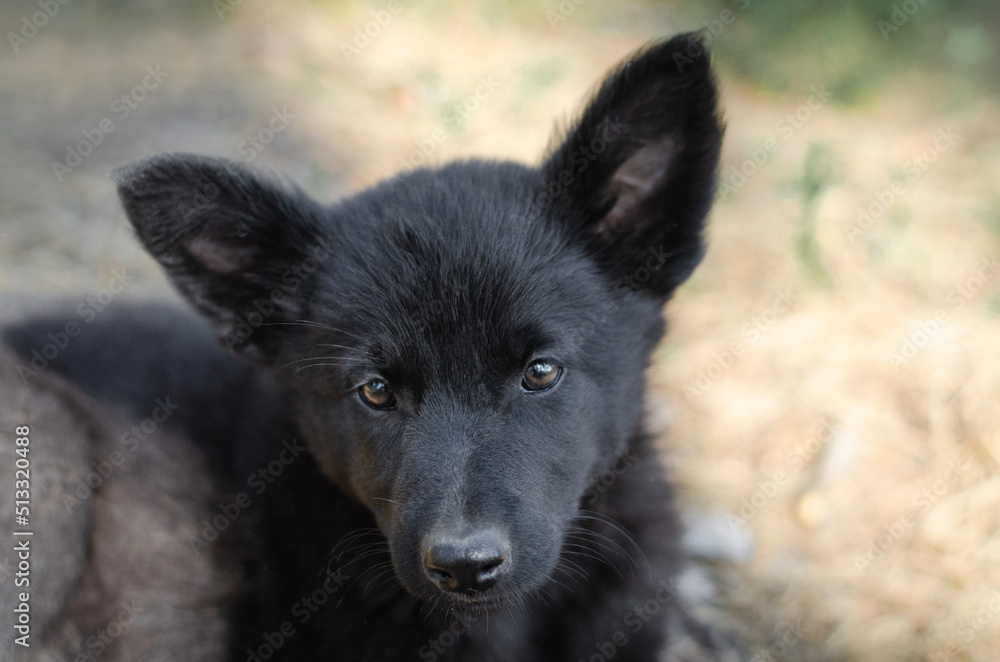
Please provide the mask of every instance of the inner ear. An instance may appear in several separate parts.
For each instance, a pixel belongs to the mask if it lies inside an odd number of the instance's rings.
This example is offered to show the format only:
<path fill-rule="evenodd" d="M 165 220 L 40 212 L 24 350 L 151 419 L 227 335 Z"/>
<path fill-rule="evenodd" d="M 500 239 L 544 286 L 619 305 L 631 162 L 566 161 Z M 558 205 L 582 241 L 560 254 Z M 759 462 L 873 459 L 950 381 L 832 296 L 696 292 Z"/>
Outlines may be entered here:
<path fill-rule="evenodd" d="M 237 274 L 249 268 L 260 251 L 252 246 L 233 243 L 228 244 L 203 237 L 196 237 L 190 241 L 187 247 L 188 253 L 207 271 L 221 275 L 232 275 Z"/>
<path fill-rule="evenodd" d="M 679 136 L 667 134 L 638 149 L 614 171 L 609 181 L 607 197 L 614 200 L 614 205 L 598 224 L 596 229 L 599 234 L 608 239 L 619 238 L 626 234 L 639 236 L 648 231 L 655 220 L 654 216 L 640 213 L 646 205 L 655 202 L 656 194 L 661 190 L 672 175 L 683 147 Z M 636 218 L 645 219 L 645 223 L 636 224 Z"/>
<path fill-rule="evenodd" d="M 582 240 L 614 277 L 626 279 L 649 259 L 649 249 L 663 250 L 663 260 L 641 289 L 655 297 L 667 297 L 689 276 L 704 254 L 703 227 L 713 198 L 723 129 L 718 106 L 718 95 L 710 60 L 700 34 L 682 34 L 639 50 L 608 75 L 583 110 L 574 127 L 563 136 L 542 167 L 543 200 L 559 201 L 543 208 Z"/>

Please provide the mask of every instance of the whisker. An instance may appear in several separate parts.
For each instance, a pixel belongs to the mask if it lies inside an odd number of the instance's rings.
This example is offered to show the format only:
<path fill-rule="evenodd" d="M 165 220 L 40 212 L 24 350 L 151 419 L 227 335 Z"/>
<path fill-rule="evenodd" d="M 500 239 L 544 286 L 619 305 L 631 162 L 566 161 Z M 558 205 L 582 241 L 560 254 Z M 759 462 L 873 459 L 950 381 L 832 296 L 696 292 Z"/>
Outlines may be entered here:
<path fill-rule="evenodd" d="M 334 327 L 330 325 L 309 320 L 295 320 L 299 324 L 321 328 L 357 339 L 361 342 L 365 342 L 365 339 L 355 334 L 351 333 L 339 328 Z"/>
<path fill-rule="evenodd" d="M 337 366 L 346 366 L 365 365 L 365 360 L 361 358 L 337 356 L 316 356 L 297 359 L 280 366 L 277 370 L 282 370 L 297 363 L 301 363 L 309 361 L 335 361 Z M 333 363 L 315 364 L 318 365 L 333 365 Z"/>
<path fill-rule="evenodd" d="M 298 368 L 295 372 L 296 375 L 303 370 L 310 367 L 330 366 L 333 367 L 343 367 L 348 365 L 352 365 L 352 363 L 348 362 L 347 363 L 343 362 L 339 363 L 324 362 L 322 363 L 318 363 L 312 364 Z"/>
<path fill-rule="evenodd" d="M 624 579 L 624 577 L 616 564 L 612 563 L 608 558 L 599 552 L 587 546 L 576 543 L 564 542 L 563 545 L 565 553 L 591 558 L 601 561 L 613 569 L 620 578 Z M 570 549 L 565 549 L 570 547 L 584 550 L 581 552 L 577 552 Z"/>
<path fill-rule="evenodd" d="M 357 554 L 366 551 L 370 549 L 383 547 L 388 549 L 386 541 L 382 540 L 366 543 L 365 544 L 360 536 L 359 538 L 351 542 L 351 544 L 337 553 L 335 557 L 338 561 L 347 554 Z"/>
<path fill-rule="evenodd" d="M 435 596 L 434 601 L 432 602 L 425 602 L 424 604 L 427 608 L 427 613 L 423 615 L 424 620 L 426 621 L 437 606 L 440 596 Z M 421 607 L 421 612 L 423 611 L 423 607 Z"/>
<path fill-rule="evenodd" d="M 373 565 L 362 570 L 352 582 L 346 587 L 337 603 L 338 609 L 346 596 L 350 593 L 351 589 L 367 576 L 369 576 L 373 573 L 388 567 L 390 572 L 392 570 L 391 561 L 385 561 L 385 562 Z M 385 570 L 370 580 L 363 591 L 363 595 L 367 593 L 368 588 L 374 580 L 380 578 Z M 342 567 L 346 567 L 358 559 L 353 559 Z M 361 557 L 373 555 L 370 553 Z"/>
<path fill-rule="evenodd" d="M 548 581 L 552 582 L 566 590 L 567 592 L 572 593 L 572 590 L 567 586 L 550 575 L 548 578 Z"/>
<path fill-rule="evenodd" d="M 278 326 L 282 325 L 291 326 L 302 326 L 322 329 L 347 336 L 355 339 L 362 343 L 367 343 L 366 339 L 350 332 L 322 323 L 309 320 L 298 320 L 290 322 L 265 322 L 260 326 Z"/>
<path fill-rule="evenodd" d="M 316 343 L 316 347 L 330 347 L 342 349 L 353 352 L 361 352 L 362 350 L 352 347 L 337 344 L 321 343 Z"/>
<path fill-rule="evenodd" d="M 343 564 L 342 567 L 346 567 L 351 564 L 381 554 L 387 554 L 389 550 L 381 545 L 373 545 L 375 544 L 367 546 L 367 549 L 359 549 L 355 551 L 356 556 L 355 556 L 349 561 Z"/>
<path fill-rule="evenodd" d="M 598 532 L 591 530 L 574 527 L 574 529 L 570 535 L 574 536 L 579 541 L 584 542 L 589 540 L 583 535 L 589 535 L 593 537 L 592 542 L 607 550 L 625 558 L 632 567 L 638 568 L 638 562 L 634 559 L 632 555 L 613 539 Z M 604 542 L 611 544 L 612 548 Z"/>
<path fill-rule="evenodd" d="M 319 360 L 338 360 L 347 357 L 329 356 L 320 356 L 316 357 L 308 357 L 295 360 L 289 362 L 281 366 L 279 370 L 294 364 L 308 361 Z"/>
<path fill-rule="evenodd" d="M 555 569 L 566 574 L 566 576 L 573 579 L 579 586 L 582 590 L 582 585 L 579 585 L 579 578 L 586 580 L 588 576 L 577 563 L 560 555 L 560 557 L 555 568 Z"/>
<path fill-rule="evenodd" d="M 334 546 L 330 551 L 330 555 L 333 555 L 340 546 L 343 545 L 352 543 L 359 538 L 363 536 L 377 534 L 381 535 L 381 531 L 373 526 L 352 531 L 344 535 Z"/>
<path fill-rule="evenodd" d="M 374 582 L 383 578 L 388 574 L 394 572 L 390 563 L 387 568 L 385 568 L 369 581 L 362 593 L 362 595 L 367 595 L 368 591 L 372 586 Z"/>
<path fill-rule="evenodd" d="M 650 578 L 653 578 L 654 573 L 646 555 L 642 549 L 636 542 L 633 536 L 619 523 L 609 516 L 595 511 L 585 510 L 581 510 L 579 516 L 585 519 L 591 519 L 596 521 L 603 522 L 616 530 L 624 536 L 627 541 L 631 544 L 641 557 L 646 568 Z"/>

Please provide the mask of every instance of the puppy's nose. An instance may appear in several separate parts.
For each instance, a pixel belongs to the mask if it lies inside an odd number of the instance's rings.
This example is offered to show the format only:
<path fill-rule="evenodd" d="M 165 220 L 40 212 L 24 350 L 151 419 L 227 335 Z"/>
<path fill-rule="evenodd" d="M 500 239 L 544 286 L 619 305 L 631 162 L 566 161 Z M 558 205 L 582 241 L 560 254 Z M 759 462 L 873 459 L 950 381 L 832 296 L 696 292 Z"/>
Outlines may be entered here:
<path fill-rule="evenodd" d="M 497 529 L 485 529 L 464 537 L 444 535 L 431 536 L 425 539 L 424 570 L 428 577 L 444 591 L 471 594 L 487 590 L 510 570 L 510 544 L 508 538 Z"/>

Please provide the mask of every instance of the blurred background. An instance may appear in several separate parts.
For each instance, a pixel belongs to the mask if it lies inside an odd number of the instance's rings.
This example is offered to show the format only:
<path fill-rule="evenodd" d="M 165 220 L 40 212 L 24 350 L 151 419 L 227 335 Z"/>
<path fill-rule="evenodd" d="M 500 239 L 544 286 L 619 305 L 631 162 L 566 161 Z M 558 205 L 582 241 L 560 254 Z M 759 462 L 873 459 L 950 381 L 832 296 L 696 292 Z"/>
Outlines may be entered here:
<path fill-rule="evenodd" d="M 571 118 L 581 99 L 609 67 L 649 39 L 694 29 L 705 29 L 723 87 L 728 130 L 707 260 L 669 306 L 670 332 L 650 373 L 650 415 L 692 527 L 691 544 L 714 580 L 702 587 L 706 609 L 742 633 L 753 660 L 996 661 L 1000 655 L 1000 122 L 1000 5 L 993 0 L 725 0 L 664 2 L 579 0 L 329 1 L 6 0 L 0 13 L 6 43 L 0 46 L 0 291 L 69 295 L 83 302 L 124 279 L 128 297 L 163 296 L 169 287 L 133 239 L 107 173 L 132 159 L 164 151 L 193 151 L 241 160 L 284 174 L 321 200 L 331 201 L 406 168 L 474 155 L 537 162 L 554 126 Z"/>

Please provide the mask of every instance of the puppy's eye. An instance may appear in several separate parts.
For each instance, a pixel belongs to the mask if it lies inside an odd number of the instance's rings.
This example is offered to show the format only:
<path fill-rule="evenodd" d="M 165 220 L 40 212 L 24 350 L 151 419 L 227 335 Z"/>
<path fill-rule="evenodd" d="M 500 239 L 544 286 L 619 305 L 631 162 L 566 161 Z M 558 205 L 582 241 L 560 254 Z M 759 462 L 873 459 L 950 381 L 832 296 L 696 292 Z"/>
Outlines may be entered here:
<path fill-rule="evenodd" d="M 383 410 L 392 408 L 395 403 L 395 398 L 386 382 L 380 379 L 373 379 L 358 387 L 358 393 L 361 400 L 367 405 L 375 409 Z"/>
<path fill-rule="evenodd" d="M 542 391 L 552 388 L 558 381 L 562 373 L 562 367 L 549 360 L 536 360 L 528 366 L 523 375 L 522 383 L 522 387 L 527 391 L 533 392 Z"/>

